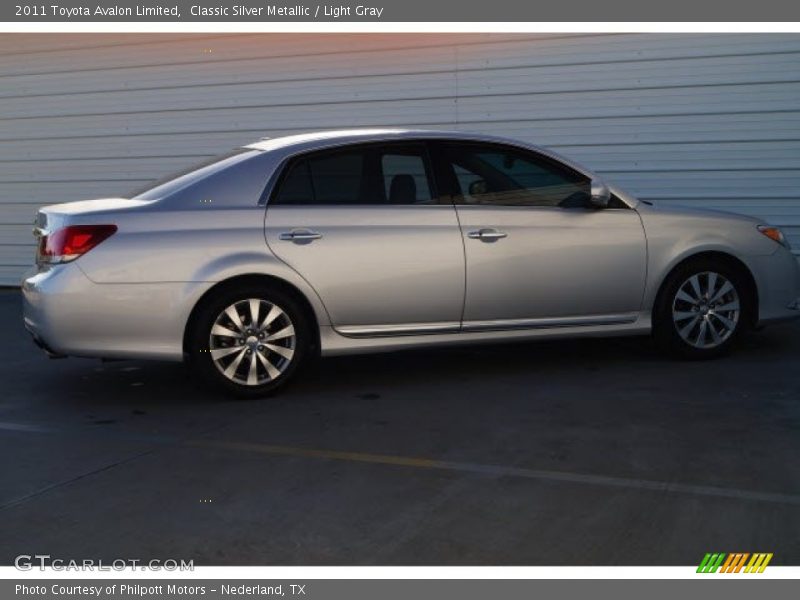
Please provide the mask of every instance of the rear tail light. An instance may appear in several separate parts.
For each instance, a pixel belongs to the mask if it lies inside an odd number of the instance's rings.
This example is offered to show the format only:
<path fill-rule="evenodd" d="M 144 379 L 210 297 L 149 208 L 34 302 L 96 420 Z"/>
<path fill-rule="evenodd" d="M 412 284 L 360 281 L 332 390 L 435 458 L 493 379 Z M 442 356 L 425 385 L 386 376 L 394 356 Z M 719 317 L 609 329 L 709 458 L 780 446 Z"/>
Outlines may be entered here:
<path fill-rule="evenodd" d="M 41 236 L 39 242 L 37 261 L 41 263 L 62 263 L 74 260 L 86 253 L 112 235 L 117 231 L 117 225 L 74 225 L 65 227 Z"/>

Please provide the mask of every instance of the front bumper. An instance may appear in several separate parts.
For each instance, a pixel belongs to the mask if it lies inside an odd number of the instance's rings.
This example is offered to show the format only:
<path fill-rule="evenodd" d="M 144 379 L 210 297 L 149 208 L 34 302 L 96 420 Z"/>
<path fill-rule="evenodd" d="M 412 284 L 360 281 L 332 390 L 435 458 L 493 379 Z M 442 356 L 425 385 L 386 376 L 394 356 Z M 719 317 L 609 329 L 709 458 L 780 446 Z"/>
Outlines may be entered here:
<path fill-rule="evenodd" d="M 800 264 L 797 257 L 788 250 L 781 247 L 777 252 L 771 255 L 751 259 L 751 267 L 757 283 L 759 296 L 759 325 L 800 318 Z"/>

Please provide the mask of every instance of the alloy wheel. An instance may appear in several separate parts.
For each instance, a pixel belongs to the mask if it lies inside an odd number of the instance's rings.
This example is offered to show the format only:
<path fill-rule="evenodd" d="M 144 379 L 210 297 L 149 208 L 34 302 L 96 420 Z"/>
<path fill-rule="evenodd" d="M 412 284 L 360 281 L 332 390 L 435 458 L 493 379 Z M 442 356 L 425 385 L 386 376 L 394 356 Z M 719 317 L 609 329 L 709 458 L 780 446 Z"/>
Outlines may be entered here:
<path fill-rule="evenodd" d="M 209 350 L 214 365 L 227 379 L 239 385 L 254 386 L 266 384 L 279 378 L 292 362 L 297 342 L 295 328 L 288 314 L 279 306 L 264 299 L 250 298 L 232 303 L 218 315 L 210 331 Z"/>
<path fill-rule="evenodd" d="M 737 290 L 731 281 L 719 273 L 710 271 L 693 274 L 679 286 L 672 303 L 672 318 L 678 334 L 688 344 L 697 349 L 711 349 L 719 347 L 736 332 L 741 314 L 741 303 Z"/>

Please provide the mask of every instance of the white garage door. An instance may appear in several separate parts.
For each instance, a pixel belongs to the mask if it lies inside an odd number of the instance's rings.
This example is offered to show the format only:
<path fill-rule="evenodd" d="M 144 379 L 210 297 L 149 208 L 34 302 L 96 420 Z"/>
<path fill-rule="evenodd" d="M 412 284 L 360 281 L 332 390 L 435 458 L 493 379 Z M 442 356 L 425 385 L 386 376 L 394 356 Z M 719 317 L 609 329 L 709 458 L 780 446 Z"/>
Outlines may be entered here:
<path fill-rule="evenodd" d="M 15 285 L 32 258 L 31 220 L 37 205 L 120 194 L 162 174 L 257 138 L 302 130 L 381 125 L 452 128 L 512 136 L 550 146 L 600 172 L 638 196 L 670 203 L 689 203 L 757 215 L 784 227 L 797 249 L 800 244 L 800 34 L 655 35 L 235 35 L 51 35 L 5 34 L 0 42 L 0 284 Z"/>

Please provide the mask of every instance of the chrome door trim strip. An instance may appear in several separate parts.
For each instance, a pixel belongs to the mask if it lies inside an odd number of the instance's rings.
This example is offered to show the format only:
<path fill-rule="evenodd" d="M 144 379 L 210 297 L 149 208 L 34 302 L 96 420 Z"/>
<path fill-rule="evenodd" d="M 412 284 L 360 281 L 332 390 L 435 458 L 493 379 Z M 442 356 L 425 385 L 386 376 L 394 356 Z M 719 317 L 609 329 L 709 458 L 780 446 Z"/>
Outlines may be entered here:
<path fill-rule="evenodd" d="M 410 335 L 439 334 L 437 333 L 459 332 L 461 324 L 458 322 L 440 322 L 438 323 L 418 323 L 395 325 L 381 325 L 359 326 L 335 327 L 333 328 L 343 336 L 356 338 L 371 337 L 386 337 Z"/>
<path fill-rule="evenodd" d="M 537 318 L 502 320 L 476 321 L 463 322 L 462 331 L 485 331 L 519 329 L 534 329 L 595 326 L 602 325 L 612 325 L 632 323 L 638 318 L 638 313 L 625 313 L 621 314 L 544 318 Z"/>
<path fill-rule="evenodd" d="M 447 333 L 533 329 L 580 327 L 626 324 L 636 322 L 639 313 L 624 313 L 620 314 L 568 317 L 475 321 L 464 322 L 463 325 L 457 322 L 421 323 L 394 325 L 381 325 L 334 327 L 337 332 L 344 336 L 354 338 L 385 337 Z"/>

